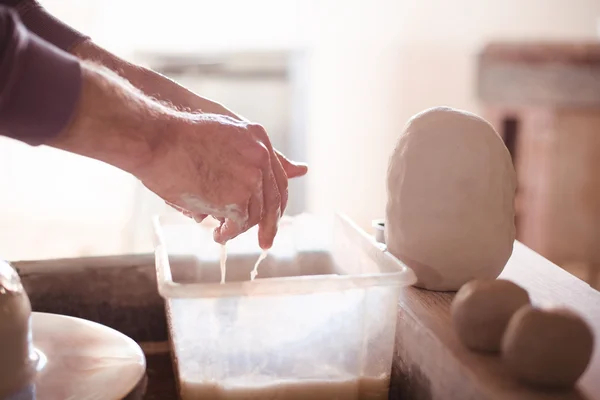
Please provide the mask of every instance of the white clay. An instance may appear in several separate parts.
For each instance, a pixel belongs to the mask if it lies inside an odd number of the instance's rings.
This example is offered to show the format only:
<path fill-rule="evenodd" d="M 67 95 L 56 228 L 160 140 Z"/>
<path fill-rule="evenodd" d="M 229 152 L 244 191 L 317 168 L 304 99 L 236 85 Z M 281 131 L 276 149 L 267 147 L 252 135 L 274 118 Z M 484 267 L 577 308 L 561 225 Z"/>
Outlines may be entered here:
<path fill-rule="evenodd" d="M 259 257 L 255 263 L 253 270 L 251 272 L 250 276 L 250 280 L 253 281 L 256 277 L 258 273 L 258 268 L 260 264 L 268 255 L 268 250 L 263 250 L 259 256 Z"/>
<path fill-rule="evenodd" d="M 226 279 L 226 273 L 227 251 L 226 244 L 222 244 L 220 252 L 220 263 L 221 279 L 220 283 L 225 285 Z M 258 273 L 258 268 L 260 264 L 268 255 L 268 250 L 263 250 L 254 265 L 253 269 L 250 274 L 250 280 L 253 281 L 256 277 Z"/>
<path fill-rule="evenodd" d="M 511 254 L 515 237 L 514 214 L 514 198 L 516 186 L 516 176 L 510 155 L 502 140 L 489 123 L 474 114 L 448 108 L 433 108 L 416 115 L 408 123 L 397 144 L 389 163 L 387 182 L 387 197 L 385 239 L 389 251 L 413 269 L 418 278 L 417 287 L 439 291 L 456 291 L 465 283 L 473 279 L 494 279 L 500 274 Z"/>
<path fill-rule="evenodd" d="M 530 300 L 527 291 L 511 281 L 497 279 L 499 280 L 477 280 L 471 281 L 462 286 L 456 295 L 451 306 L 451 314 L 453 326 L 461 342 L 468 348 L 474 351 L 491 352 L 497 352 L 501 350 L 502 337 L 511 318 L 516 311 L 523 306 L 529 304 Z"/>
<path fill-rule="evenodd" d="M 0 259 L 0 400 L 5 398 L 28 385 L 35 375 L 36 358 L 31 341 L 31 328 L 30 324 L 31 306 L 27 295 L 15 270 L 7 263 Z"/>
<path fill-rule="evenodd" d="M 184 208 L 196 214 L 201 214 L 210 215 L 214 217 L 219 217 L 230 220 L 242 226 L 247 222 L 247 213 L 241 211 L 240 207 L 234 204 L 226 205 L 221 208 L 214 207 L 196 195 L 186 193 L 181 196 L 180 199 Z"/>
<path fill-rule="evenodd" d="M 516 312 L 510 321 L 505 333 L 502 344 L 502 356 L 508 370 L 512 372 L 520 381 L 531 385 L 549 389 L 571 389 L 586 369 L 591 359 L 594 345 L 594 339 L 592 331 L 588 324 L 580 317 L 571 311 L 564 309 L 551 309 L 547 310 L 537 309 L 530 306 L 524 306 Z"/>
<path fill-rule="evenodd" d="M 226 276 L 226 271 L 227 251 L 226 244 L 221 244 L 220 253 L 220 264 L 221 278 L 220 282 L 221 284 L 225 284 Z"/>

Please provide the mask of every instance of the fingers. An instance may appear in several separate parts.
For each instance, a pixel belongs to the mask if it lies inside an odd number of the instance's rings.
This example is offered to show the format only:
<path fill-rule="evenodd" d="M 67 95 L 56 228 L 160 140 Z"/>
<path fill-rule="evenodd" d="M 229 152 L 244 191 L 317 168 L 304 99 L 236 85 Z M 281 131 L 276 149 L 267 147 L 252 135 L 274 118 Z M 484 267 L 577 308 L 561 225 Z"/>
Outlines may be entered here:
<path fill-rule="evenodd" d="M 270 157 L 271 165 L 272 169 L 279 193 L 280 197 L 280 216 L 284 214 L 285 209 L 287 205 L 288 197 L 288 178 L 278 158 L 274 152 L 270 144 L 269 143 L 271 159 Z"/>
<path fill-rule="evenodd" d="M 262 249 L 268 249 L 272 246 L 278 227 L 279 220 L 287 203 L 287 196 L 288 186 L 287 177 L 280 162 L 274 152 L 268 136 L 261 126 L 256 125 L 252 131 L 254 136 L 263 146 L 263 153 L 261 157 L 260 164 L 262 172 L 263 182 L 263 217 L 259 223 L 259 244 Z"/>
<path fill-rule="evenodd" d="M 262 249 L 268 249 L 272 246 L 278 227 L 278 221 L 280 217 L 281 198 L 275 177 L 271 168 L 270 160 L 263 170 L 263 216 L 259 223 L 259 244 Z"/>
<path fill-rule="evenodd" d="M 288 199 L 288 178 L 284 169 L 271 143 L 268 135 L 264 129 L 259 125 L 255 125 L 253 132 L 256 137 L 264 146 L 268 152 L 270 167 L 271 170 L 275 179 L 280 198 L 280 211 L 279 216 L 283 215 Z M 266 164 L 263 159 L 263 165 Z"/>
<path fill-rule="evenodd" d="M 231 175 L 238 184 L 238 190 L 227 195 L 235 202 L 229 204 L 235 204 L 240 215 L 233 216 L 225 213 L 210 211 L 213 216 L 220 217 L 220 226 L 215 229 L 214 234 L 215 241 L 222 243 L 232 239 L 257 224 L 260 248 L 267 249 L 271 247 L 278 229 L 278 223 L 286 208 L 288 200 L 288 179 L 306 174 L 307 169 L 305 165 L 288 160 L 284 155 L 274 149 L 267 134 L 261 126 L 237 121 L 232 117 L 220 117 L 233 124 L 240 124 L 238 128 L 242 130 L 247 129 L 246 133 L 252 133 L 254 145 L 249 143 L 236 149 L 241 157 L 239 165 L 232 160 L 233 164 L 243 168 L 237 173 Z M 238 202 L 244 198 L 244 190 L 245 186 L 245 193 L 251 194 L 244 206 Z M 234 192 L 243 195 L 234 200 Z"/>
<path fill-rule="evenodd" d="M 263 196 L 262 183 L 259 188 L 255 191 L 249 200 L 248 205 L 248 220 L 246 226 L 247 230 L 260 222 L 263 216 Z"/>
<path fill-rule="evenodd" d="M 282 153 L 275 149 L 273 149 L 284 170 L 286 174 L 288 179 L 299 177 L 304 175 L 307 173 L 308 169 L 307 165 L 303 163 L 293 162 L 288 159 Z"/>
<path fill-rule="evenodd" d="M 234 238 L 260 222 L 262 217 L 263 198 L 262 193 L 262 184 L 259 191 L 257 189 L 248 202 L 248 215 L 247 222 L 243 223 L 233 220 L 221 217 L 215 217 L 220 222 L 220 226 L 214 229 L 213 236 L 215 241 L 222 244 Z"/>
<path fill-rule="evenodd" d="M 222 244 L 236 237 L 250 228 L 256 225 L 261 221 L 263 213 L 263 201 L 262 180 L 255 189 L 247 203 L 246 212 L 232 218 L 220 217 L 214 217 L 220 222 L 220 226 L 215 229 L 213 235 L 215 241 Z"/>
<path fill-rule="evenodd" d="M 214 229 L 213 233 L 213 237 L 214 241 L 218 243 L 223 244 L 242 233 L 244 230 L 242 225 L 239 220 L 231 218 L 227 218 L 222 222 L 220 226 Z"/>

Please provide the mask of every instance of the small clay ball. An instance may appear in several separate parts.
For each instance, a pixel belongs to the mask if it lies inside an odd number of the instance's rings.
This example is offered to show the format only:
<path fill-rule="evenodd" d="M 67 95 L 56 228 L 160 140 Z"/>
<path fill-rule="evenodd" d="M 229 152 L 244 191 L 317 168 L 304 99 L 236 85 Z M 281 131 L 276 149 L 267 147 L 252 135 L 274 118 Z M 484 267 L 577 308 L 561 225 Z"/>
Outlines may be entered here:
<path fill-rule="evenodd" d="M 509 321 L 515 312 L 524 305 L 529 304 L 530 300 L 527 291 L 509 280 L 473 280 L 462 286 L 456 295 L 451 306 L 451 317 L 454 328 L 459 338 L 466 347 L 474 351 L 491 352 L 499 352 L 501 348 L 502 338 Z"/>
<path fill-rule="evenodd" d="M 549 389 L 571 389 L 586 369 L 592 355 L 594 343 L 594 339 L 592 331 L 588 324 L 574 312 L 564 309 L 555 309 L 547 310 L 537 309 L 530 306 L 524 306 L 511 318 L 503 339 L 502 348 L 502 357 L 508 368 L 518 380 L 537 387 Z"/>

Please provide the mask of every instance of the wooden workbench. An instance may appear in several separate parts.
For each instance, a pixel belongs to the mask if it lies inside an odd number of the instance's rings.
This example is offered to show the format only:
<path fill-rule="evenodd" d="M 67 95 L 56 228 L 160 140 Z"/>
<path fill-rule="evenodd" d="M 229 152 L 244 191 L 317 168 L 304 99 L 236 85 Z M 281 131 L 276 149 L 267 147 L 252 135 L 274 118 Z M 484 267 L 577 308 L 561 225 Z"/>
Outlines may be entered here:
<path fill-rule="evenodd" d="M 534 303 L 544 305 L 565 305 L 577 311 L 593 326 L 597 344 L 592 362 L 580 383 L 577 391 L 554 394 L 533 391 L 515 382 L 498 358 L 472 353 L 462 347 L 450 326 L 449 307 L 454 294 L 431 292 L 414 288 L 405 289 L 399 301 L 398 322 L 390 399 L 482 400 L 487 399 L 535 400 L 550 399 L 556 400 L 579 399 L 600 400 L 600 293 L 588 285 L 517 242 L 512 256 L 501 277 L 515 281 L 528 290 Z M 168 352 L 163 301 L 157 294 L 153 255 L 145 254 L 106 257 L 19 262 L 13 263 L 19 270 L 35 310 L 73 315 L 99 322 L 124 332 L 142 344 L 149 357 L 149 377 L 147 399 L 176 400 L 172 371 L 164 368 Z M 154 360 L 161 360 L 154 367 Z"/>
<path fill-rule="evenodd" d="M 396 337 L 396 350 L 392 380 L 394 398 L 479 400 L 488 399 L 516 400 L 569 399 L 600 399 L 600 293 L 582 281 L 542 257 L 517 241 L 512 256 L 500 278 L 512 280 L 528 290 L 534 304 L 546 306 L 564 306 L 572 308 L 582 315 L 593 327 L 597 346 L 592 361 L 580 383 L 578 391 L 566 393 L 545 393 L 531 390 L 514 381 L 498 357 L 470 352 L 461 345 L 450 324 L 450 305 L 454 295 L 450 293 L 435 293 L 414 288 L 407 289 L 401 296 Z"/>

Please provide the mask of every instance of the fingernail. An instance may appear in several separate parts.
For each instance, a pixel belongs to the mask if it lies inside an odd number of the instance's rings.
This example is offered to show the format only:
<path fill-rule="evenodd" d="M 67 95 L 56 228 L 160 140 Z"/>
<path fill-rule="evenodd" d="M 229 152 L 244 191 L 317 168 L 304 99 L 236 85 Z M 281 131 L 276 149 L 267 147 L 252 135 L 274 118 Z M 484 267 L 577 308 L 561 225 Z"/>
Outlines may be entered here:
<path fill-rule="evenodd" d="M 274 240 L 278 230 L 277 226 L 275 226 L 273 230 L 273 233 L 269 235 L 265 238 L 266 235 L 259 235 L 259 245 L 263 250 L 267 250 L 271 248 L 274 242 Z"/>
<path fill-rule="evenodd" d="M 228 219 L 217 228 L 215 228 L 215 232 L 218 228 L 218 236 L 215 236 L 220 239 L 219 243 L 223 243 L 236 237 L 241 233 L 240 227 L 236 223 L 229 219 Z"/>
<path fill-rule="evenodd" d="M 271 243 L 267 242 L 268 243 L 259 243 L 260 248 L 263 250 L 269 250 L 272 246 L 272 241 Z"/>
<path fill-rule="evenodd" d="M 227 241 L 227 240 L 223 235 L 221 229 L 218 227 L 213 230 L 213 240 L 217 243 L 221 244 L 225 244 Z"/>

